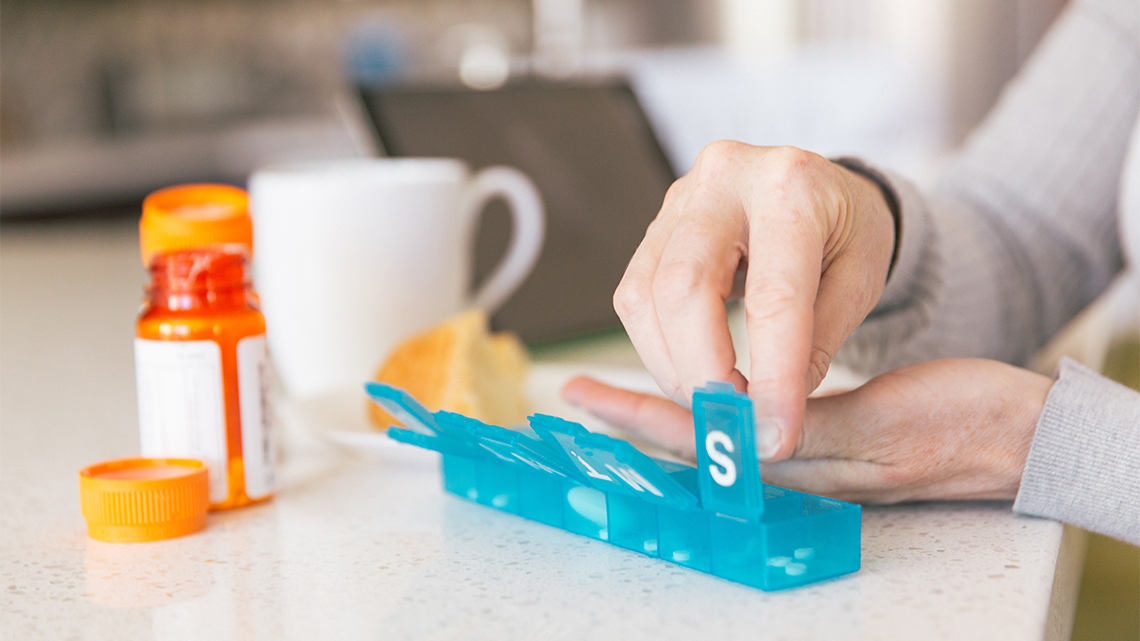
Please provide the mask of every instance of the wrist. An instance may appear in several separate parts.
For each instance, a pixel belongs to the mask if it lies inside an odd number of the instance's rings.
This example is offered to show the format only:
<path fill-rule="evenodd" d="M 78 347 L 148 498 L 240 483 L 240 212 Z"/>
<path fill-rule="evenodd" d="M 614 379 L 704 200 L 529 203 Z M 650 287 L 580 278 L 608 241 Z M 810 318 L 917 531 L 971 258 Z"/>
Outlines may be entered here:
<path fill-rule="evenodd" d="M 1025 369 L 1009 366 L 1015 378 L 1007 389 L 1015 393 L 1010 395 L 1011 404 L 1007 406 L 1005 419 L 1013 428 L 1011 435 L 1013 455 L 1009 472 L 1010 499 L 1016 496 L 1040 418 L 1046 401 L 1054 381 L 1047 377 Z"/>
<path fill-rule="evenodd" d="M 902 229 L 901 218 L 901 209 L 898 196 L 885 176 L 853 156 L 830 159 L 835 164 L 846 169 L 859 179 L 873 186 L 877 196 L 874 201 L 883 208 L 888 215 L 890 226 L 890 258 L 885 279 L 888 280 L 893 272 L 898 260 L 899 248 Z"/>

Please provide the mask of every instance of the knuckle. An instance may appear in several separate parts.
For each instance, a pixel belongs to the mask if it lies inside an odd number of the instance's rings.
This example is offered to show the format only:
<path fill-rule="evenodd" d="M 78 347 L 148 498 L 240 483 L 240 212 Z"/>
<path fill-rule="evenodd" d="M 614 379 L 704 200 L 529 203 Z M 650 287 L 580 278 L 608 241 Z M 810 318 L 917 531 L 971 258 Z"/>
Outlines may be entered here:
<path fill-rule="evenodd" d="M 648 286 L 639 279 L 623 279 L 615 291 L 613 298 L 613 306 L 620 319 L 624 321 L 635 315 L 650 303 L 650 291 Z"/>
<path fill-rule="evenodd" d="M 766 173 L 771 185 L 787 189 L 793 186 L 807 182 L 814 182 L 814 177 L 820 173 L 825 165 L 831 164 L 820 155 L 794 147 L 786 146 L 770 150 L 768 158 L 769 162 Z"/>
<path fill-rule="evenodd" d="M 792 146 L 783 146 L 772 149 L 770 153 L 776 166 L 784 168 L 788 170 L 803 170 L 815 167 L 822 157 L 817 154 Z"/>
<path fill-rule="evenodd" d="M 648 226 L 645 227 L 645 234 L 640 245 L 637 245 L 637 250 L 634 254 L 634 258 L 628 261 L 632 264 L 637 258 L 637 254 L 644 251 L 652 238 L 661 234 L 668 235 L 668 225 L 665 219 L 665 212 L 657 213 L 657 217 L 650 221 Z"/>
<path fill-rule="evenodd" d="M 702 290 L 706 279 L 705 270 L 695 263 L 678 261 L 662 265 L 658 270 L 654 278 L 652 287 L 654 299 L 669 308 L 679 308 L 685 305 L 699 294 Z"/>
<path fill-rule="evenodd" d="M 800 298 L 799 292 L 791 283 L 783 279 L 773 279 L 747 289 L 745 297 L 745 312 L 749 319 L 766 319 L 783 312 L 796 306 Z"/>
<path fill-rule="evenodd" d="M 686 177 L 681 177 L 673 182 L 668 189 L 664 198 L 665 202 L 668 202 L 680 199 L 687 185 Z"/>
<path fill-rule="evenodd" d="M 830 364 L 833 358 L 833 354 L 822 348 L 817 346 L 813 346 L 809 358 L 807 376 L 808 374 L 808 389 L 812 390 L 816 388 L 828 373 Z"/>
<path fill-rule="evenodd" d="M 733 154 L 741 148 L 744 144 L 733 140 L 721 139 L 712 142 L 704 146 L 698 156 L 708 158 L 715 158 L 722 157 Z"/>
<path fill-rule="evenodd" d="M 716 173 L 728 164 L 734 162 L 752 146 L 740 142 L 729 140 L 718 140 L 708 144 L 699 152 L 695 166 L 699 173 Z"/>
<path fill-rule="evenodd" d="M 663 211 L 651 221 L 647 227 L 645 236 L 646 240 L 656 236 L 667 236 L 670 228 L 675 226 L 676 222 L 669 219 L 667 212 Z M 639 248 L 639 252 L 644 247 L 647 241 L 643 241 L 643 245 Z"/>

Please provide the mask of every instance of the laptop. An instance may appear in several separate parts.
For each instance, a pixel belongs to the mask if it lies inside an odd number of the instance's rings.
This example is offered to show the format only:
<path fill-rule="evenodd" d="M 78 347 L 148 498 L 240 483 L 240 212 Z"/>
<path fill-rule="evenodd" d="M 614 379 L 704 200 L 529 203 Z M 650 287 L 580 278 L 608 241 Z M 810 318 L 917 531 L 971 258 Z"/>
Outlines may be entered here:
<path fill-rule="evenodd" d="M 491 320 L 494 328 L 514 331 L 530 344 L 552 342 L 621 326 L 612 306 L 612 296 L 628 263 L 676 177 L 633 91 L 624 79 L 557 81 L 527 79 L 488 92 L 455 87 L 363 87 L 358 90 L 380 147 L 391 157 L 458 157 L 477 170 L 492 165 L 510 165 L 528 174 L 542 192 L 547 220 L 545 244 L 534 271 Z M 475 248 L 474 288 L 497 264 L 508 244 L 511 222 L 504 204 L 494 202 L 485 210 Z"/>

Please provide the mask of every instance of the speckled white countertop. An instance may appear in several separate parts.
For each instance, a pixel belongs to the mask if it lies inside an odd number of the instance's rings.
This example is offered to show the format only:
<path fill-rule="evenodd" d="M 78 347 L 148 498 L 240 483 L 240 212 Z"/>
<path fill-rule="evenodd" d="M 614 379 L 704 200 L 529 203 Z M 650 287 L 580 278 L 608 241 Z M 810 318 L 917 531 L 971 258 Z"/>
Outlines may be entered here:
<path fill-rule="evenodd" d="M 131 341 L 142 282 L 132 221 L 4 227 L 0 255 L 0 563 L 3 570 L 2 628 L 5 639 L 509 639 L 956 639 L 1013 641 L 1067 636 L 1084 542 L 1078 533 L 1051 522 L 1014 516 L 1006 503 L 929 504 L 864 509 L 862 571 L 848 577 L 787 592 L 765 593 L 443 495 L 434 454 L 409 448 L 389 448 L 363 454 L 348 452 L 304 433 L 292 432 L 286 440 L 279 496 L 269 504 L 211 516 L 208 529 L 197 535 L 156 543 L 117 545 L 87 540 L 79 511 L 76 473 L 84 464 L 138 453 Z"/>

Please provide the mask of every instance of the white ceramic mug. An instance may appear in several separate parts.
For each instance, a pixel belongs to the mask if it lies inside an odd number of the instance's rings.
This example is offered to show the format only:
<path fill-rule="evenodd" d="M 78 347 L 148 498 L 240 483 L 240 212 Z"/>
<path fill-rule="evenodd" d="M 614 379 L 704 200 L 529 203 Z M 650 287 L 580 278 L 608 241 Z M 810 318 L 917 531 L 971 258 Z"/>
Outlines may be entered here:
<path fill-rule="evenodd" d="M 364 159 L 301 164 L 269 168 L 254 173 L 249 185 L 254 231 L 254 275 L 266 320 L 269 349 L 284 387 L 292 397 L 303 398 L 364 383 L 399 340 L 464 309 L 474 306 L 492 312 L 503 304 L 529 274 L 540 253 L 544 235 L 544 212 L 539 192 L 526 175 L 510 167 L 490 167 L 472 176 L 464 162 L 454 159 Z M 503 260 L 474 295 L 468 294 L 477 224 L 486 203 L 497 196 L 506 200 L 513 216 L 512 240 Z"/>

